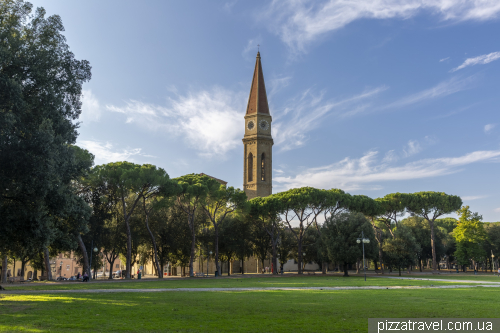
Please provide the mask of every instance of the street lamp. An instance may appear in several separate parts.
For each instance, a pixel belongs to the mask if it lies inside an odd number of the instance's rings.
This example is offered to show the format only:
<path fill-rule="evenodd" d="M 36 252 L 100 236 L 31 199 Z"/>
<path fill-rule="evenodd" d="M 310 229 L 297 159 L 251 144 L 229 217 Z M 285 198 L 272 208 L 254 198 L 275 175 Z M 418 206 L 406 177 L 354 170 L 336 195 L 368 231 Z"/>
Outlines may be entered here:
<path fill-rule="evenodd" d="M 91 253 L 89 267 L 89 278 L 90 280 L 92 273 L 91 275 L 92 265 L 92 254 L 93 254 L 91 250 Z M 98 252 L 98 248 L 97 247 L 93 247 L 93 239 L 91 242 L 91 248 L 93 248 L 93 252 L 97 253 Z"/>
<path fill-rule="evenodd" d="M 210 256 L 211 256 L 213 252 L 211 251 L 210 250 L 209 255 L 207 258 L 207 276 L 208 278 L 209 270 L 209 262 Z"/>
<path fill-rule="evenodd" d="M 60 264 L 60 280 L 62 276 L 62 269 L 63 261 L 61 261 Z"/>
<path fill-rule="evenodd" d="M 363 253 L 363 263 L 364 277 L 365 282 L 366 280 L 366 276 L 365 259 L 365 253 L 364 246 L 365 242 L 366 244 L 370 243 L 370 240 L 368 238 L 364 238 L 364 234 L 362 230 L 361 237 L 362 238 L 357 238 L 356 242 L 359 244 L 360 243 L 362 243 Z"/>

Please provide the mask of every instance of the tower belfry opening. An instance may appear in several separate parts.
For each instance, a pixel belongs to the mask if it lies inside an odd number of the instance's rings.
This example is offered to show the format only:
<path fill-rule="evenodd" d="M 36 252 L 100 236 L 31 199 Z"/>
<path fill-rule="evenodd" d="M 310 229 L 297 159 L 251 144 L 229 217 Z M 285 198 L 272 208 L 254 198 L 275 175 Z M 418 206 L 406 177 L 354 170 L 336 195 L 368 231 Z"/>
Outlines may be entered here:
<path fill-rule="evenodd" d="M 245 134 L 243 139 L 244 151 L 244 182 L 243 187 L 247 195 L 248 199 L 267 196 L 272 193 L 272 151 L 273 141 L 271 133 L 271 128 L 272 118 L 270 114 L 261 61 L 260 52 L 257 53 L 255 67 L 245 117 Z"/>

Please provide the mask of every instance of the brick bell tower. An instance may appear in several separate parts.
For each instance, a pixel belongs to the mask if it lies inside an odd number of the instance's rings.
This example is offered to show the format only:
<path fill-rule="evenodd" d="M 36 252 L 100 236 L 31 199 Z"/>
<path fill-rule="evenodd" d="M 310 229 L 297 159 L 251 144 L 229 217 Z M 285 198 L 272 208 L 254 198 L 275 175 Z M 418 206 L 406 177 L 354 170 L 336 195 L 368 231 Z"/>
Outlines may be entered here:
<path fill-rule="evenodd" d="M 244 151 L 244 178 L 243 187 L 249 199 L 268 196 L 272 193 L 272 152 L 273 140 L 271 134 L 271 128 L 272 118 L 270 114 L 264 80 L 261 62 L 260 52 L 257 53 L 255 68 L 245 118 L 245 134 L 243 139 Z"/>

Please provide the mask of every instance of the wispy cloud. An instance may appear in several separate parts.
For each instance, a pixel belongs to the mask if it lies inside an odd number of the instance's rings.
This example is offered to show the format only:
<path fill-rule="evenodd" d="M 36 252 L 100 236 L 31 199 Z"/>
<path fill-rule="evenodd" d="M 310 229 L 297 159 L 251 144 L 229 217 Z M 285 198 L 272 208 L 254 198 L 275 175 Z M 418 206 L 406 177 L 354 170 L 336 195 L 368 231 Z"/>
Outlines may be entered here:
<path fill-rule="evenodd" d="M 390 19 L 394 18 L 407 19 L 425 11 L 430 13 L 445 21 L 461 21 L 470 20 L 481 21 L 498 18 L 500 11 L 500 3 L 496 0 L 467 1 L 461 0 L 386 0 L 382 1 L 364 0 L 343 1 L 333 0 L 273 0 L 263 11 L 259 16 L 263 20 L 270 22 L 270 29 L 276 34 L 293 50 L 297 52 L 305 52 L 308 44 L 328 33 L 344 27 L 354 21 L 361 19 Z"/>
<path fill-rule="evenodd" d="M 141 160 L 155 158 L 155 156 L 141 154 L 141 148 L 131 148 L 119 149 L 115 148 L 112 144 L 108 142 L 104 142 L 89 140 L 83 140 L 76 143 L 81 147 L 89 151 L 95 155 L 95 164 L 98 165 L 113 162 L 123 161 L 138 162 L 139 158 L 142 162 L 145 162 Z"/>
<path fill-rule="evenodd" d="M 451 58 L 449 57 L 445 57 L 447 58 L 443 58 L 439 60 L 439 62 L 443 62 Z"/>
<path fill-rule="evenodd" d="M 381 109 L 388 108 L 399 108 L 422 102 L 424 101 L 446 96 L 468 89 L 472 87 L 476 80 L 476 76 L 468 76 L 470 77 L 462 78 L 454 77 L 446 81 L 441 82 L 433 87 L 411 95 L 402 98 L 385 106 Z"/>
<path fill-rule="evenodd" d="M 500 52 L 493 52 L 488 54 L 466 59 L 461 65 L 451 70 L 450 71 L 450 72 L 454 72 L 469 66 L 472 66 L 480 64 L 487 64 L 493 61 L 500 59 Z"/>
<path fill-rule="evenodd" d="M 500 150 L 494 151 L 477 151 L 458 157 L 452 157 L 424 159 L 398 166 L 386 159 L 380 161 L 377 151 L 370 151 L 360 158 L 355 159 L 348 157 L 339 162 L 333 164 L 315 168 L 310 168 L 294 176 L 279 176 L 272 179 L 280 189 L 287 189 L 305 186 L 311 186 L 321 188 L 341 188 L 345 190 L 374 189 L 379 189 L 384 182 L 427 178 L 441 176 L 459 172 L 461 167 L 474 163 L 499 160 Z"/>
<path fill-rule="evenodd" d="M 244 93 L 231 91 L 220 88 L 214 88 L 209 91 L 205 90 L 189 93 L 185 95 L 176 95 L 168 100 L 167 106 L 161 106 L 133 100 L 128 101 L 124 106 L 106 105 L 107 110 L 124 114 L 127 123 L 134 123 L 147 129 L 155 131 L 161 130 L 167 134 L 183 138 L 187 143 L 201 155 L 210 157 L 217 155 L 221 156 L 239 145 L 244 129 L 242 113 L 244 109 L 246 97 Z"/>
<path fill-rule="evenodd" d="M 261 36 L 257 36 L 248 40 L 242 52 L 242 55 L 244 59 L 248 61 L 253 60 L 254 60 L 258 50 L 258 45 L 262 45 L 262 38 Z"/>
<path fill-rule="evenodd" d="M 99 102 L 97 98 L 93 94 L 91 90 L 83 90 L 82 95 L 82 112 L 79 119 L 83 122 L 87 122 L 98 121 L 101 116 L 101 111 Z"/>
<path fill-rule="evenodd" d="M 403 151 L 405 157 L 409 157 L 418 153 L 423 150 L 419 142 L 415 140 L 410 140 L 406 146 Z"/>
<path fill-rule="evenodd" d="M 484 131 L 485 133 L 489 133 L 496 125 L 497 124 L 488 124 L 484 126 Z"/>
<path fill-rule="evenodd" d="M 279 77 L 271 78 L 266 85 L 268 97 L 270 98 L 283 89 L 287 87 L 290 83 L 293 77 L 289 76 L 281 76 L 283 77 Z"/>
<path fill-rule="evenodd" d="M 367 90 L 359 94 L 339 100 L 326 100 L 324 91 L 317 93 L 311 89 L 306 90 L 299 96 L 288 101 L 285 107 L 275 113 L 275 119 L 273 127 L 273 136 L 275 144 L 282 150 L 289 150 L 304 145 L 308 138 L 308 133 L 321 125 L 327 115 L 334 113 L 340 117 L 347 117 L 352 116 L 364 110 L 369 100 L 388 88 L 384 86 L 376 88 Z"/>
<path fill-rule="evenodd" d="M 482 195 L 478 196 L 461 196 L 461 199 L 465 201 L 471 201 L 481 199 L 488 197 L 487 195 Z"/>

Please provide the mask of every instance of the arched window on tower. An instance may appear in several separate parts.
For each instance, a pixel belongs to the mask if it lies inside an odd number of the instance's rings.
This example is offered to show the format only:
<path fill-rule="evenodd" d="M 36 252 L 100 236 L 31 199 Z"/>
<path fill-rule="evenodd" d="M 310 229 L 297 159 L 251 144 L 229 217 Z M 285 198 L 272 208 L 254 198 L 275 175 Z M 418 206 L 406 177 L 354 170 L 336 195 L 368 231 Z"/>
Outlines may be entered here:
<path fill-rule="evenodd" d="M 265 153 L 262 153 L 261 158 L 261 181 L 265 181 Z"/>
<path fill-rule="evenodd" d="M 248 182 L 252 182 L 253 180 L 253 157 L 252 153 L 249 153 L 248 158 L 248 164 L 247 168 L 248 174 Z"/>

